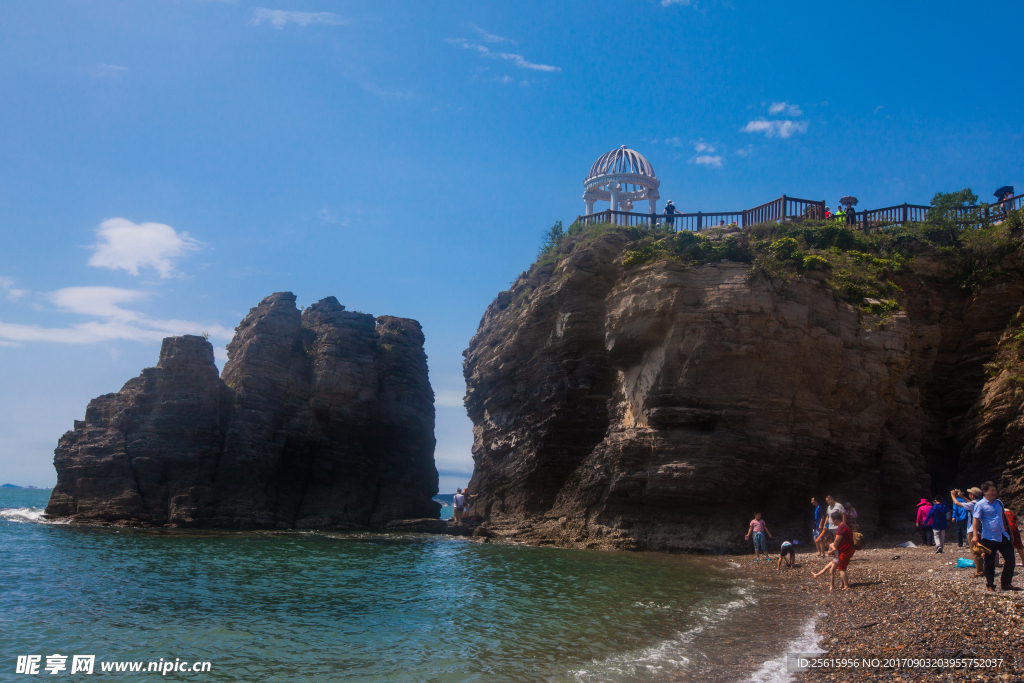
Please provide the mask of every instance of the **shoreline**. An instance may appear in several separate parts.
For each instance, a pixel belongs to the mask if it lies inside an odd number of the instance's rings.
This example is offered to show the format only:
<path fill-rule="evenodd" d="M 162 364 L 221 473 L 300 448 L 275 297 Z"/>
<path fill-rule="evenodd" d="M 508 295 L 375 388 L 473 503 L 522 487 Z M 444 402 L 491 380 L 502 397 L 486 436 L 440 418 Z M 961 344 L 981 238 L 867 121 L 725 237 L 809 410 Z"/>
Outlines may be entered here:
<path fill-rule="evenodd" d="M 775 571 L 778 554 L 769 555 L 770 561 L 753 562 L 752 555 L 716 555 L 599 548 L 599 552 L 622 552 L 642 555 L 683 556 L 732 575 L 752 579 L 759 594 L 774 610 L 784 610 L 790 636 L 774 641 L 785 648 L 801 647 L 804 652 L 813 651 L 814 641 L 828 659 L 1004 659 L 1002 667 L 991 669 L 882 668 L 824 669 L 792 673 L 787 670 L 784 652 L 764 658 L 744 681 L 772 681 L 791 680 L 799 682 L 890 680 L 911 681 L 1024 681 L 1024 592 L 985 594 L 983 578 L 973 578 L 974 568 L 956 568 L 957 558 L 972 558 L 968 550 L 947 542 L 944 554 L 936 554 L 933 547 L 895 548 L 894 544 L 913 538 L 908 535 L 887 535 L 869 542 L 869 547 L 856 553 L 849 567 L 851 590 L 829 592 L 827 575 L 815 580 L 810 575 L 826 564 L 807 547 L 796 556 L 797 568 Z M 551 543 L 533 543 L 531 538 L 496 538 L 487 539 L 494 543 L 552 548 Z M 124 529 L 121 525 L 76 523 L 72 526 Z M 1024 568 L 1018 566 L 1014 584 L 1024 588 Z M 178 532 L 209 531 L 233 532 L 246 530 L 173 529 Z M 153 528 L 128 527 L 135 531 L 159 531 Z M 394 533 L 399 530 L 372 530 L 372 533 Z M 25 519 L 52 525 L 51 520 Z M 484 538 L 466 538 L 478 542 Z"/>
<path fill-rule="evenodd" d="M 791 674 L 797 683 L 817 683 L 827 681 L 1021 681 L 1024 670 L 1024 636 L 1021 629 L 1024 616 L 1024 592 L 984 592 L 985 578 L 973 578 L 974 568 L 956 568 L 957 558 L 973 558 L 968 549 L 946 544 L 944 554 L 936 554 L 934 547 L 900 548 L 891 547 L 908 539 L 894 536 L 880 539 L 855 555 L 849 566 L 850 591 L 829 591 L 827 574 L 815 580 L 810 574 L 822 568 L 827 562 L 810 551 L 797 555 L 797 568 L 775 572 L 777 553 L 770 562 L 753 562 L 749 555 L 743 561 L 744 569 L 756 578 L 789 594 L 790 609 L 807 611 L 808 615 L 820 614 L 814 627 L 822 659 L 880 659 L 1004 659 L 1001 668 L 926 668 L 920 665 L 891 668 L 825 668 Z M 1019 565 L 1013 583 L 1024 586 Z"/>

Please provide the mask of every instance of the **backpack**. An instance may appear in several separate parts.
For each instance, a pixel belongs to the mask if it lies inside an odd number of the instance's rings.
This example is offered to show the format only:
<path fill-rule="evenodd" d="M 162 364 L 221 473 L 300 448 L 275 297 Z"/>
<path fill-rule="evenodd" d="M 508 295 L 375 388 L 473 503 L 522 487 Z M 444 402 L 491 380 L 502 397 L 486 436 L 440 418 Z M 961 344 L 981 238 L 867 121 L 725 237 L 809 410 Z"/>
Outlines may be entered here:
<path fill-rule="evenodd" d="M 859 532 L 854 531 L 852 535 L 853 537 L 853 545 L 855 549 L 859 551 L 863 549 L 865 544 L 865 539 L 863 535 Z"/>

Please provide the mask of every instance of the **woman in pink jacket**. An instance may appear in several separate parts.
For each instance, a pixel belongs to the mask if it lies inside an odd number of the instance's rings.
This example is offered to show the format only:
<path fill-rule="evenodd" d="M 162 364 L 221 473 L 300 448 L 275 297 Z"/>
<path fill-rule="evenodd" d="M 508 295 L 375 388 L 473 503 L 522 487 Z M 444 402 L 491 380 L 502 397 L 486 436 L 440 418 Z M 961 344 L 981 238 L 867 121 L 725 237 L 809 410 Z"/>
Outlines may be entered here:
<path fill-rule="evenodd" d="M 931 527 L 927 523 L 928 514 L 931 509 L 931 505 L 926 499 L 922 498 L 918 505 L 917 510 L 916 524 L 922 538 L 922 544 L 926 546 L 934 545 L 933 536 Z"/>

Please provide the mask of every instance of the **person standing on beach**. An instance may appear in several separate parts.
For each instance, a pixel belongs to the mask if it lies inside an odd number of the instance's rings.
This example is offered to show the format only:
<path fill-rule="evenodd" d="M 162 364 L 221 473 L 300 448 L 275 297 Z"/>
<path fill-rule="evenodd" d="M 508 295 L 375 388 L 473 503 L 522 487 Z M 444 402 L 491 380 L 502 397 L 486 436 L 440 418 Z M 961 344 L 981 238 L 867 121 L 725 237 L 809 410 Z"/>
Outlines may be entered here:
<path fill-rule="evenodd" d="M 1018 555 L 1021 561 L 1021 565 L 1024 566 L 1024 546 L 1018 526 L 1015 512 L 1006 508 L 1004 511 L 1005 519 L 1009 527 L 1012 544 Z"/>
<path fill-rule="evenodd" d="M 973 523 L 975 537 L 980 539 L 979 543 L 989 550 L 984 559 L 984 568 L 986 580 L 986 591 L 995 592 L 994 580 L 997 551 L 1003 557 L 1003 567 L 1000 579 L 1002 591 L 1020 590 L 1012 585 L 1015 564 L 1014 551 L 1010 534 L 1004 522 L 1004 507 L 998 499 L 998 489 L 992 481 L 985 481 L 980 488 L 984 498 L 975 504 L 973 512 Z"/>
<path fill-rule="evenodd" d="M 825 508 L 819 504 L 816 497 L 812 497 L 811 503 L 814 507 L 814 521 L 811 536 L 815 546 L 817 557 L 825 557 L 825 545 L 819 540 L 824 524 L 824 516 Z"/>
<path fill-rule="evenodd" d="M 839 573 L 841 590 L 849 590 L 847 567 L 855 552 L 853 541 L 853 532 L 844 521 L 842 513 L 833 513 L 831 520 L 837 522 L 834 545 L 838 554 L 838 562 L 835 568 Z M 830 589 L 832 591 L 835 572 L 833 572 Z"/>
<path fill-rule="evenodd" d="M 954 504 L 951 510 L 952 520 L 955 526 L 957 537 L 958 547 L 962 548 L 967 537 L 967 525 L 969 514 L 967 510 L 964 506 L 966 502 L 965 495 L 961 490 L 956 489 L 950 492 L 951 498 Z"/>
<path fill-rule="evenodd" d="M 770 539 L 771 535 L 767 529 L 766 524 L 762 519 L 762 512 L 755 512 L 754 519 L 750 522 L 747 534 L 746 533 L 745 540 L 749 540 L 752 534 L 755 550 L 755 561 L 759 561 L 762 551 L 765 555 L 765 560 L 769 561 L 765 536 L 766 533 Z"/>
<path fill-rule="evenodd" d="M 858 530 L 857 524 L 858 514 L 852 503 L 848 502 L 845 506 L 845 521 L 849 527 L 855 531 Z"/>
<path fill-rule="evenodd" d="M 925 521 L 931 529 L 933 534 L 937 554 L 944 552 L 944 543 L 947 526 L 947 516 L 949 509 L 944 503 L 941 498 L 936 497 L 933 504 L 930 509 Z"/>
<path fill-rule="evenodd" d="M 828 505 L 826 518 L 829 533 L 827 537 L 829 542 L 834 541 L 836 530 L 838 527 L 838 522 L 835 523 L 834 516 L 837 512 L 840 516 L 840 521 L 845 520 L 845 508 L 836 501 L 834 497 L 830 495 L 826 495 L 826 501 Z"/>
<path fill-rule="evenodd" d="M 454 517 L 457 524 L 461 524 L 463 515 L 466 507 L 466 499 L 463 493 L 463 488 L 457 488 L 457 491 L 454 497 L 453 504 L 454 502 Z"/>
<path fill-rule="evenodd" d="M 927 524 L 927 518 L 931 508 L 931 504 L 923 497 L 919 503 L 917 508 L 916 525 L 921 536 L 922 540 L 922 545 L 927 546 L 932 545 L 932 536 L 931 529 Z"/>

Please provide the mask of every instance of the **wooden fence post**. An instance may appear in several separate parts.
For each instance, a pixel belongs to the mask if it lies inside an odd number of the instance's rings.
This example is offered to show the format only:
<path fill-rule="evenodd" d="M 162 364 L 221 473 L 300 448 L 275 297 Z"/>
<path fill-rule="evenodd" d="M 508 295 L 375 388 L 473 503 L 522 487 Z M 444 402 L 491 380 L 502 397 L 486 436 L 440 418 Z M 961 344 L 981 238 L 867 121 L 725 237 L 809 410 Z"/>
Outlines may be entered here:
<path fill-rule="evenodd" d="M 902 207 L 902 224 L 905 224 L 908 220 L 908 206 L 905 202 Z"/>
<path fill-rule="evenodd" d="M 782 194 L 781 203 L 781 222 L 785 222 L 787 207 L 787 196 Z"/>
<path fill-rule="evenodd" d="M 697 231 L 700 231 L 702 228 L 702 212 L 699 211 L 697 215 Z"/>

